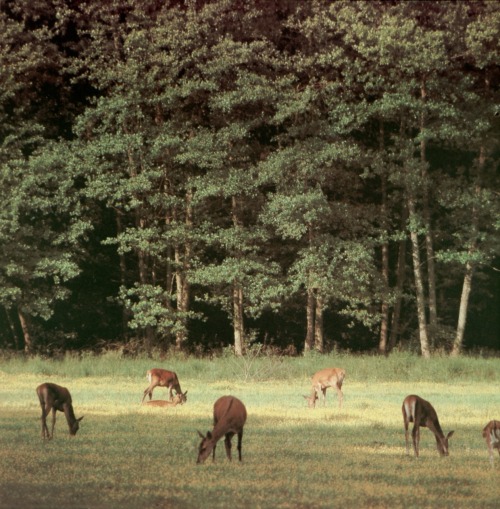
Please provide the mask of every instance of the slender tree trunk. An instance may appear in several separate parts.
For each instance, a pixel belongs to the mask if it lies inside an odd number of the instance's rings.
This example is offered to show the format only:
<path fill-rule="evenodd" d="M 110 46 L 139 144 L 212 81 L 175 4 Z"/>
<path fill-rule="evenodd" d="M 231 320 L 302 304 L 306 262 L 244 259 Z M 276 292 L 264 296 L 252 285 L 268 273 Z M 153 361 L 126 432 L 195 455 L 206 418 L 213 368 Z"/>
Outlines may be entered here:
<path fill-rule="evenodd" d="M 176 263 L 177 310 L 180 316 L 179 318 L 182 324 L 182 328 L 176 333 L 176 348 L 180 350 L 182 349 L 187 338 L 187 315 L 190 305 L 190 285 L 187 274 L 190 267 L 192 253 L 190 241 L 188 237 L 184 242 L 182 258 L 178 246 L 175 251 Z M 192 199 L 193 195 L 192 190 L 188 190 L 186 194 L 186 212 L 185 225 L 188 230 L 192 229 L 193 221 Z"/>
<path fill-rule="evenodd" d="M 472 262 L 468 261 L 466 267 L 459 309 L 459 314 L 456 333 L 451 353 L 451 356 L 459 356 L 462 350 L 465 330 L 467 319 L 469 299 L 472 285 L 472 280 L 474 269 Z M 476 196 L 478 200 L 481 189 L 480 185 L 481 179 L 481 174 L 484 167 L 486 157 L 485 152 L 485 147 L 481 145 L 480 149 L 478 163 L 478 175 L 477 179 L 478 183 L 475 190 Z M 478 224 L 477 212 L 477 208 L 473 205 L 472 214 L 472 222 L 474 238 L 468 253 L 470 257 L 476 248 Z"/>
<path fill-rule="evenodd" d="M 13 343 L 16 350 L 20 350 L 20 343 L 16 328 L 13 322 L 10 311 L 8 308 L 4 307 L 4 309 L 7 320 L 8 325 L 11 332 Z"/>
<path fill-rule="evenodd" d="M 429 320 L 429 329 L 433 337 L 436 333 L 438 321 L 436 285 L 436 276 L 434 247 L 429 200 L 428 167 L 426 156 L 426 150 L 427 144 L 425 139 L 422 135 L 420 146 L 421 171 L 423 183 L 423 217 L 425 225 L 425 240 L 427 260 L 428 292 Z M 421 84 L 421 97 L 422 103 L 425 103 L 427 96 L 425 78 Z M 420 129 L 422 134 L 426 126 L 426 120 L 425 111 L 422 111 L 421 118 Z"/>
<path fill-rule="evenodd" d="M 243 356 L 244 336 L 244 323 L 243 300 L 243 290 L 240 283 L 236 280 L 233 283 L 233 318 L 234 340 L 235 355 L 239 356 Z M 236 196 L 232 196 L 232 221 L 235 228 L 241 228 L 242 225 L 238 211 L 239 211 L 239 204 Z M 236 256 L 241 257 L 241 253 L 236 253 Z"/>
<path fill-rule="evenodd" d="M 391 329 L 389 341 L 389 349 L 391 350 L 395 347 L 400 331 L 401 310 L 402 304 L 402 298 L 405 278 L 406 270 L 406 240 L 404 239 L 399 242 L 396 282 L 395 290 L 396 294 L 396 299 L 393 312 L 391 324 Z M 406 223 L 406 213 L 404 213 L 402 222 Z"/>
<path fill-rule="evenodd" d="M 314 347 L 317 352 L 323 353 L 324 349 L 324 333 L 323 320 L 324 300 L 322 296 L 319 291 L 316 294 L 315 305 L 314 328 Z"/>
<path fill-rule="evenodd" d="M 126 275 L 127 271 L 125 255 L 123 253 L 119 253 L 120 280 L 121 286 L 125 288 L 127 283 L 127 279 Z M 124 306 L 122 310 L 122 333 L 124 337 L 127 333 L 129 317 L 129 312 L 125 306 Z M 117 232 L 119 236 L 123 231 L 120 213 L 119 211 L 116 211 L 115 218 L 116 220 Z"/>
<path fill-rule="evenodd" d="M 428 338 L 425 305 L 425 298 L 420 256 L 419 247 L 418 235 L 413 226 L 410 231 L 410 235 L 412 246 L 412 258 L 413 262 L 415 286 L 417 305 L 417 309 L 419 329 L 419 336 L 422 356 L 425 358 L 430 358 L 429 342 Z M 414 200 L 412 196 L 408 196 L 408 208 L 410 221 L 416 217 Z"/>
<path fill-rule="evenodd" d="M 18 316 L 22 331 L 24 340 L 24 349 L 25 353 L 29 354 L 33 353 L 34 349 L 34 345 L 33 340 L 30 334 L 27 316 L 26 318 L 19 305 L 17 309 L 18 313 Z"/>
<path fill-rule="evenodd" d="M 382 354 L 387 354 L 388 334 L 389 312 L 389 305 L 385 296 L 384 295 L 381 307 L 381 320 L 379 342 L 378 351 Z M 389 267 L 388 244 L 384 243 L 382 246 L 382 277 L 385 288 L 385 292 L 389 292 Z"/>
<path fill-rule="evenodd" d="M 453 358 L 459 356 L 462 350 L 464 336 L 467 318 L 469 298 L 471 290 L 473 273 L 473 266 L 469 261 L 466 265 L 466 270 L 464 278 L 459 310 L 459 314 L 456 333 L 451 354 Z"/>
<path fill-rule="evenodd" d="M 384 283 L 384 294 L 382 298 L 381 311 L 381 318 L 379 342 L 378 349 L 379 353 L 383 354 L 387 353 L 388 332 L 389 314 L 389 305 L 387 300 L 387 296 L 389 291 L 389 249 L 388 242 L 384 241 L 382 245 L 382 279 Z M 388 233 L 387 220 L 387 180 L 384 173 L 381 177 L 381 222 L 383 230 L 386 234 Z M 380 122 L 379 139 L 379 149 L 382 154 L 385 147 L 384 137 L 385 138 L 383 122 Z"/>
<path fill-rule="evenodd" d="M 234 340 L 235 356 L 243 356 L 244 332 L 243 307 L 243 292 L 240 286 L 236 283 L 234 283 L 233 288 L 233 314 Z"/>
<path fill-rule="evenodd" d="M 306 336 L 304 346 L 304 353 L 310 352 L 313 348 L 314 343 L 315 327 L 315 300 L 314 289 L 308 287 L 307 292 L 306 317 L 307 321 L 306 332 Z"/>

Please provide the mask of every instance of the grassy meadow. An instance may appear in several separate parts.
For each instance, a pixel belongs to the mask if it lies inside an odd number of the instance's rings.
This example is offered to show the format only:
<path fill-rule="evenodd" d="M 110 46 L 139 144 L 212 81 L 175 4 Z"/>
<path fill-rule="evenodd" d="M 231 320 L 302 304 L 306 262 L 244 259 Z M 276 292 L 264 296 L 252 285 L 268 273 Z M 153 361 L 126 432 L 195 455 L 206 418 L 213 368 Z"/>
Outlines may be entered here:
<path fill-rule="evenodd" d="M 409 354 L 393 354 L 389 358 L 339 355 L 281 359 L 274 357 L 237 359 L 230 357 L 207 359 L 175 357 L 161 360 L 123 358 L 118 354 L 69 356 L 59 360 L 10 358 L 0 359 L 0 508 L 164 509 L 173 508 L 334 508 L 338 507 L 473 508 L 498 508 L 500 496 L 500 456 L 496 456 L 494 469 L 490 467 L 481 429 L 492 418 L 500 419 L 500 359 L 458 358 L 434 358 L 427 361 Z M 196 466 L 198 431 L 211 430 L 213 402 L 224 393 L 238 396 L 245 404 L 249 413 L 243 440 L 243 463 L 237 461 L 236 436 L 233 440 L 233 463 L 226 460 L 223 442 L 218 444 L 215 461 Z M 405 454 L 401 404 L 404 397 L 413 392 L 431 401 L 437 411 L 444 431 L 456 430 L 450 441 L 450 457 L 439 457 L 432 433 L 422 428 L 419 459 Z M 84 415 L 77 437 L 70 437 L 64 415 L 58 412 L 54 440 L 41 440 L 40 408 L 34 388 L 47 380 L 70 388 L 77 417 Z M 155 366 L 175 370 L 189 399 L 185 405 L 172 408 L 152 408 L 139 405 L 146 385 L 145 371 Z M 308 409 L 302 395 L 310 392 L 310 375 L 323 367 L 344 367 L 347 372 L 344 388 L 344 407 L 339 411 L 335 390 L 327 390 L 327 408 Z M 154 399 L 166 399 L 167 390 L 157 387 Z"/>

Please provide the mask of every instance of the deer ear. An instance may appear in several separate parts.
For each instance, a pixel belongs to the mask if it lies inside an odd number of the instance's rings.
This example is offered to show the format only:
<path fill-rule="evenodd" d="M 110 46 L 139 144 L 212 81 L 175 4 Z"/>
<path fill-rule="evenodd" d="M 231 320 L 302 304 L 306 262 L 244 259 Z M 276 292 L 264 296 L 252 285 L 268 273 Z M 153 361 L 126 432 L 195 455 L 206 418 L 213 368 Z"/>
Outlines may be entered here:
<path fill-rule="evenodd" d="M 79 422 L 85 417 L 83 416 L 79 418 L 76 420 Z"/>
<path fill-rule="evenodd" d="M 447 440 L 448 439 L 454 434 L 454 431 L 450 431 L 447 436 Z"/>
<path fill-rule="evenodd" d="M 208 439 L 212 439 L 212 433 L 209 431 L 208 431 L 206 436 Z"/>
<path fill-rule="evenodd" d="M 198 429 L 197 432 L 202 439 L 206 438 L 205 437 Z"/>

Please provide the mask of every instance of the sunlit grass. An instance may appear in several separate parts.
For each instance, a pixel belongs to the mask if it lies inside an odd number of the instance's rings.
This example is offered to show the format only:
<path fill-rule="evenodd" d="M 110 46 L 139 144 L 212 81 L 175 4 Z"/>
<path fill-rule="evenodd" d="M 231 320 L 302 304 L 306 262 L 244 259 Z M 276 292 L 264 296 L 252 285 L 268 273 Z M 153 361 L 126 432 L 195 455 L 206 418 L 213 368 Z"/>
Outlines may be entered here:
<path fill-rule="evenodd" d="M 140 361 L 112 359 L 106 374 L 105 362 L 92 366 L 84 358 L 85 370 L 73 358 L 56 363 L 39 360 L 31 373 L 31 364 L 16 360 L 18 373 L 9 362 L 0 364 L 0 508 L 50 508 L 57 507 L 96 508 L 227 508 L 438 507 L 497 508 L 500 495 L 500 456 L 491 470 L 480 430 L 492 418 L 500 418 L 499 361 L 466 359 L 462 364 L 446 365 L 446 359 L 434 359 L 420 370 L 406 364 L 400 381 L 394 372 L 396 361 L 389 359 L 348 357 L 315 360 L 293 359 L 280 361 L 280 371 L 289 373 L 284 377 L 268 374 L 255 380 L 240 371 L 247 368 L 230 360 Z M 215 464 L 196 465 L 198 430 L 205 432 L 212 427 L 212 403 L 223 394 L 233 394 L 244 401 L 249 412 L 243 440 L 243 464 L 227 462 L 222 441 L 217 447 Z M 401 407 L 405 395 L 415 392 L 434 403 L 444 431 L 454 430 L 448 458 L 439 457 L 432 434 L 424 429 L 421 434 L 421 457 L 406 456 Z M 86 415 L 77 436 L 70 439 L 64 415 L 59 414 L 53 441 L 41 441 L 40 411 L 34 388 L 45 380 L 59 383 L 71 389 L 76 416 Z M 188 396 L 187 404 L 171 408 L 152 408 L 139 405 L 146 385 L 145 370 L 154 366 L 175 369 Z M 344 407 L 339 410 L 335 391 L 327 391 L 327 406 L 308 409 L 302 395 L 309 392 L 309 378 L 315 369 L 327 366 L 345 366 L 348 373 L 344 387 Z M 167 390 L 156 388 L 154 398 L 166 398 Z M 429 378 L 434 371 L 438 382 Z"/>

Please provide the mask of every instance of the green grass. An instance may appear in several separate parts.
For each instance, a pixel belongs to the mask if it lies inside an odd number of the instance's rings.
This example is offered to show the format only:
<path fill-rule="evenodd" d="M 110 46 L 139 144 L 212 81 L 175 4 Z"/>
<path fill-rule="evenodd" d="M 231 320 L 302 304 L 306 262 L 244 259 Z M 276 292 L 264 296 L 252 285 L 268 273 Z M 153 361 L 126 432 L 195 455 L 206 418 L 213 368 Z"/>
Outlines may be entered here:
<path fill-rule="evenodd" d="M 177 358 L 167 360 L 127 359 L 109 354 L 103 357 L 67 357 L 59 361 L 6 359 L 0 362 L 0 508 L 149 508 L 330 508 L 334 507 L 477 508 L 497 507 L 500 494 L 500 455 L 491 470 L 481 430 L 491 418 L 500 418 L 500 363 L 499 359 L 437 358 L 428 361 L 402 353 L 388 358 L 344 356 L 283 359 L 269 358 L 238 360 L 228 357 L 209 360 Z M 243 442 L 243 464 L 226 460 L 222 441 L 217 448 L 216 461 L 196 466 L 198 431 L 211 430 L 213 402 L 222 394 L 232 394 L 243 400 L 249 412 Z M 432 434 L 423 428 L 421 435 L 421 459 L 405 455 L 401 405 L 404 396 L 414 392 L 431 401 L 438 413 L 444 431 L 456 430 L 450 441 L 450 457 L 439 457 Z M 85 414 L 78 436 L 71 438 L 63 415 L 59 412 L 53 441 L 41 441 L 40 411 L 34 388 L 45 380 L 59 383 L 71 389 L 77 417 Z M 178 372 L 183 390 L 188 390 L 188 403 L 171 409 L 140 407 L 141 394 L 146 387 L 145 372 L 150 367 L 166 367 Z M 334 391 L 327 391 L 327 408 L 308 409 L 302 395 L 309 392 L 309 377 L 318 369 L 329 366 L 343 367 L 348 371 L 344 387 L 344 407 L 339 411 Z M 154 398 L 166 398 L 166 390 L 157 387 Z"/>

